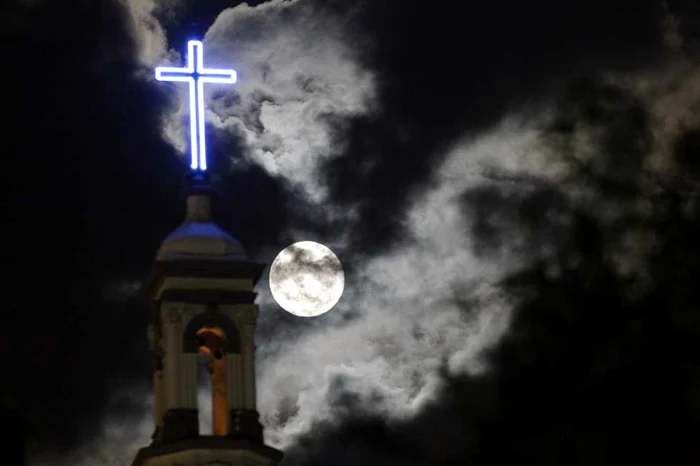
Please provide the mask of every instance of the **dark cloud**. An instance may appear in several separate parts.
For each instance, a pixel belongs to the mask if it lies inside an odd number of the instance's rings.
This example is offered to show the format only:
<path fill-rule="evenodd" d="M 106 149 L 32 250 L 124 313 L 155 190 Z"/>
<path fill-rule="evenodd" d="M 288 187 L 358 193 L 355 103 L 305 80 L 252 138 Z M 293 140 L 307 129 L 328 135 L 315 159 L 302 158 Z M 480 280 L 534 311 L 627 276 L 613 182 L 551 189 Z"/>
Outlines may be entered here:
<path fill-rule="evenodd" d="M 481 375 L 444 375 L 446 386 L 434 403 L 427 404 L 421 414 L 407 421 L 392 421 L 371 412 L 372 403 L 357 404 L 350 388 L 340 384 L 332 401 L 348 408 L 335 421 L 317 424 L 288 451 L 288 465 L 337 464 L 465 464 L 477 465 L 526 464 L 617 464 L 629 462 L 683 465 L 700 463 L 696 440 L 700 432 L 700 359 L 696 344 L 700 335 L 700 295 L 693 283 L 700 270 L 698 206 L 686 192 L 667 188 L 650 196 L 631 181 L 644 177 L 639 159 L 602 173 L 578 168 L 574 175 L 583 182 L 590 181 L 601 204 L 576 203 L 564 184 L 557 186 L 545 181 L 506 185 L 508 189 L 477 187 L 464 193 L 462 200 L 475 226 L 472 233 L 482 254 L 502 254 L 501 248 L 526 243 L 532 261 L 524 268 L 506 277 L 500 285 L 517 303 L 509 330 L 497 345 L 483 354 L 490 370 Z M 596 161 L 605 165 L 616 157 L 642 157 L 647 154 L 635 151 L 645 112 L 637 105 L 609 105 L 611 96 L 626 96 L 622 102 L 635 101 L 622 90 L 595 86 L 604 93 L 576 92 L 564 95 L 562 103 L 574 104 L 577 123 L 595 124 L 615 133 L 611 139 L 603 135 Z M 637 251 L 651 277 L 642 287 L 622 275 L 609 256 L 609 248 L 620 236 L 643 227 L 652 231 L 656 241 L 652 252 Z M 621 222 L 604 222 L 596 209 L 607 199 L 629 198 L 635 185 L 637 199 L 648 199 L 652 209 L 634 216 L 624 210 Z M 674 156 L 684 158 L 697 130 L 680 134 Z M 567 217 L 567 223 L 551 221 L 553 211 Z M 554 253 L 544 256 L 538 253 L 542 247 L 551 247 Z M 595 180 L 610 172 L 604 183 Z"/>
<path fill-rule="evenodd" d="M 559 83 L 569 77 L 607 70 L 628 70 L 650 67 L 662 56 L 661 30 L 664 11 L 660 3 L 655 1 L 609 3 L 605 2 L 488 2 L 477 3 L 443 2 L 429 6 L 420 2 L 366 2 L 352 7 L 345 1 L 322 2 L 319 8 L 329 10 L 346 19 L 348 29 L 357 31 L 358 59 L 376 72 L 379 86 L 378 113 L 369 120 L 362 118 L 351 121 L 342 133 L 350 141 L 344 158 L 330 160 L 325 170 L 334 198 L 348 203 L 360 202 L 363 222 L 357 226 L 356 243 L 361 249 L 376 249 L 391 243 L 401 229 L 401 215 L 415 191 L 423 188 L 451 144 L 468 133 L 477 133 L 493 124 L 511 109 L 540 104 Z"/>
<path fill-rule="evenodd" d="M 491 380 L 481 379 L 467 381 L 456 381 L 439 392 L 439 401 L 428 404 L 420 414 L 410 420 L 388 420 L 383 416 L 371 413 L 372 400 L 359 400 L 350 387 L 338 380 L 327 403 L 342 414 L 342 422 L 317 422 L 307 435 L 301 437 L 286 453 L 284 464 L 289 466 L 323 464 L 349 465 L 353 464 L 382 465 L 468 464 L 472 457 L 466 453 L 475 450 L 480 440 L 476 428 L 491 419 L 495 413 L 495 387 Z"/>
<path fill-rule="evenodd" d="M 546 129 L 545 135 L 563 157 L 580 165 L 579 170 L 599 178 L 630 182 L 635 180 L 627 178 L 641 175 L 645 157 L 650 150 L 652 137 L 649 118 L 644 102 L 630 91 L 623 89 L 617 85 L 605 83 L 596 78 L 584 77 L 566 82 L 562 94 L 561 99 L 550 127 Z M 593 145 L 598 149 L 589 160 L 581 160 L 575 153 L 575 148 L 571 146 L 577 133 L 583 128 L 596 136 Z"/>
<path fill-rule="evenodd" d="M 492 186 L 467 191 L 461 196 L 466 215 L 471 219 L 470 232 L 476 240 L 476 253 L 483 257 L 503 254 L 510 255 L 518 254 L 538 256 L 561 247 L 565 247 L 568 242 L 569 224 L 572 220 L 570 208 L 564 197 L 551 185 L 543 183 L 533 186 L 507 188 Z"/>
<path fill-rule="evenodd" d="M 165 29 L 169 44 L 177 50 L 183 50 L 186 46 L 186 41 L 193 37 L 203 37 L 220 12 L 239 3 L 228 0 L 162 0 L 156 2 L 153 14 Z M 244 2 L 251 6 L 255 6 L 265 2 L 263 0 L 253 0 Z"/>
<path fill-rule="evenodd" d="M 682 173 L 685 180 L 696 185 L 700 179 L 700 162 L 696 154 L 700 153 L 700 129 L 692 129 L 684 133 L 676 139 L 674 149 L 676 162 L 679 164 L 679 172 Z"/>
<path fill-rule="evenodd" d="M 669 188 L 650 198 L 638 181 L 646 176 L 642 162 L 648 151 L 645 109 L 639 103 L 618 105 L 636 100 L 620 89 L 588 84 L 581 93 L 580 83 L 573 83 L 574 94 L 567 94 L 565 107 L 576 108 L 569 128 L 581 123 L 604 128 L 593 162 L 604 168 L 597 169 L 581 163 L 574 175 L 594 188 L 599 202 L 589 205 L 569 201 L 568 242 L 558 244 L 557 253 L 506 279 L 504 287 L 521 300 L 508 333 L 488 356 L 498 388 L 499 415 L 491 426 L 482 426 L 485 442 L 474 454 L 478 459 L 475 464 L 502 464 L 515 461 L 528 464 L 613 464 L 625 461 L 651 461 L 669 464 L 696 464 L 700 459 L 693 439 L 700 430 L 699 394 L 693 388 L 700 377 L 698 359 L 688 345 L 698 337 L 697 313 L 699 297 L 686 280 L 700 264 L 697 260 L 697 205 L 690 204 L 686 194 Z M 533 206 L 530 195 L 502 197 L 495 204 L 512 215 L 507 229 L 492 224 L 490 230 L 476 230 L 472 233 L 485 239 L 508 238 L 515 223 L 518 232 L 531 238 L 531 221 L 562 205 L 562 199 L 570 197 L 562 185 L 556 201 Z M 639 291 L 634 282 L 621 275 L 610 257 L 609 248 L 623 235 L 644 228 L 652 231 L 657 244 L 647 256 L 645 249 L 636 250 L 651 278 Z M 604 221 L 599 209 L 632 198 L 648 200 L 651 210 L 635 215 L 626 210 L 615 223 Z M 465 198 L 476 207 L 483 200 L 495 196 L 492 189 L 469 193 Z M 683 155 L 696 129 L 680 135 L 675 158 Z M 562 157 L 572 156 L 561 144 Z M 553 244 L 549 238 L 541 238 L 543 244 Z"/>
<path fill-rule="evenodd" d="M 485 464 L 517 461 L 531 463 L 613 464 L 622 461 L 662 461 L 667 464 L 695 464 L 699 457 L 691 455 L 698 428 L 697 395 L 692 388 L 698 381 L 697 359 L 686 345 L 697 338 L 696 311 L 698 302 L 694 292 L 689 292 L 678 275 L 696 267 L 694 259 L 678 262 L 677 253 L 694 251 L 694 245 L 681 239 L 698 227 L 674 211 L 653 221 L 661 245 L 647 264 L 653 276 L 652 285 L 640 296 L 630 297 L 627 285 L 607 259 L 605 252 L 605 235 L 594 220 L 582 216 L 574 226 L 575 242 L 556 259 L 561 273 L 554 277 L 546 272 L 550 264 L 542 263 L 510 278 L 505 285 L 523 297 L 509 332 L 489 357 L 499 386 L 499 405 L 501 412 L 496 422 L 498 433 L 492 432 L 484 452 Z"/>
<path fill-rule="evenodd" d="M 5 66 L 2 81 L 6 89 L 3 140 L 4 167 L 2 176 L 4 221 L 2 262 L 8 278 L 0 328 L 0 358 L 5 374 L 1 392 L 21 407 L 20 414 L 33 422 L 32 435 L 43 449 L 52 446 L 62 449 L 74 446 L 78 440 L 99 431 L 102 407 L 106 402 L 116 379 L 121 386 L 147 369 L 144 340 L 145 310 L 133 303 L 106 302 L 100 290 L 109 280 L 142 277 L 160 240 L 179 218 L 179 212 L 161 201 L 174 195 L 183 169 L 160 138 L 156 123 L 166 100 L 154 90 L 132 76 L 135 69 L 133 43 L 126 31 L 124 10 L 116 3 L 97 1 L 78 1 L 65 3 L 45 2 L 21 16 L 31 27 L 3 30 Z M 152 217 L 157 210 L 163 215 L 158 220 Z"/>
<path fill-rule="evenodd" d="M 218 195 L 215 206 L 221 225 L 231 232 L 246 246 L 246 250 L 254 257 L 264 247 L 271 245 L 286 245 L 292 241 L 291 233 L 285 228 L 291 224 L 295 224 L 304 219 L 297 212 L 295 207 L 305 205 L 304 197 L 285 187 L 280 179 L 273 178 L 257 165 L 240 164 L 232 167 L 234 170 L 221 170 L 222 175 L 215 179 Z M 229 148 L 222 138 L 215 147 L 218 153 L 238 153 L 236 148 Z M 214 163 L 213 170 L 225 167 L 225 161 L 219 161 Z"/>
<path fill-rule="evenodd" d="M 470 229 L 480 255 L 507 254 L 535 258 L 572 246 L 570 231 L 574 223 L 578 221 L 576 208 L 582 207 L 607 210 L 618 207 L 619 203 L 637 199 L 640 194 L 639 183 L 646 175 L 644 161 L 652 146 L 647 110 L 643 102 L 629 91 L 593 78 L 573 78 L 563 84 L 559 92 L 553 95 L 556 102 L 554 114 L 541 130 L 541 140 L 555 152 L 553 163 L 563 159 L 574 168 L 562 179 L 553 180 L 507 173 L 489 173 L 481 187 L 467 189 L 461 196 L 462 205 L 469 220 Z M 568 191 L 579 188 L 592 190 L 593 195 L 575 202 Z"/>

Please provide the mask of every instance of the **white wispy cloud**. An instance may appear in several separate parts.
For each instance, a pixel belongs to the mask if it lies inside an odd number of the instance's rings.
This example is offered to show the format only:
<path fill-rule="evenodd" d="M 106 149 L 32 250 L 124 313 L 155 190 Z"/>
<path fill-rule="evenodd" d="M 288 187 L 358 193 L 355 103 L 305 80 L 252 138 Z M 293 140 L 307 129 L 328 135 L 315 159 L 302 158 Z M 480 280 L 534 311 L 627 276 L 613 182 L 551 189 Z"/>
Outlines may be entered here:
<path fill-rule="evenodd" d="M 156 16 L 158 9 L 175 9 L 181 0 L 122 0 L 130 20 L 129 24 L 136 47 L 137 59 L 141 65 L 150 69 L 163 60 L 169 59 L 174 60 L 178 59 L 169 49 L 166 36 L 166 32 Z"/>
<path fill-rule="evenodd" d="M 359 279 L 350 285 L 340 303 L 330 313 L 340 317 L 326 328 L 303 333 L 299 338 L 260 343 L 279 346 L 272 356 L 262 362 L 259 374 L 260 410 L 267 426 L 267 439 L 271 444 L 284 448 L 294 443 L 296 436 L 307 433 L 314 421 L 332 421 L 339 415 L 331 400 L 338 380 L 342 378 L 344 388 L 365 401 L 369 411 L 394 419 L 411 417 L 437 395 L 440 383 L 437 371 L 442 363 L 453 373 L 486 371 L 480 353 L 499 339 L 508 324 L 510 303 L 492 284 L 510 264 L 480 261 L 473 255 L 468 232 L 468 221 L 459 205 L 459 193 L 485 180 L 481 174 L 494 160 L 482 158 L 487 154 L 502 153 L 501 163 L 517 158 L 532 142 L 533 130 L 507 122 L 485 135 L 462 141 L 450 151 L 441 170 L 436 171 L 432 189 L 415 199 L 405 217 L 407 232 L 403 241 L 390 250 L 370 260 L 362 266 Z M 260 287 L 263 310 L 273 308 L 266 287 Z M 341 317 L 351 313 L 358 316 L 348 324 Z"/>
<path fill-rule="evenodd" d="M 308 2 L 275 0 L 253 7 L 244 4 L 222 11 L 205 36 L 205 67 L 232 67 L 237 70 L 239 79 L 235 85 L 208 86 L 204 93 L 207 104 L 206 119 L 218 129 L 242 140 L 246 154 L 225 154 L 236 162 L 242 157 L 263 167 L 270 174 L 301 190 L 313 202 L 322 202 L 326 196 L 325 187 L 313 177 L 319 163 L 342 152 L 342 143 L 332 136 L 332 123 L 349 117 L 370 113 L 375 91 L 373 74 L 354 61 L 351 38 L 336 21 L 315 13 Z M 165 137 L 184 154 L 188 139 L 187 127 L 182 124 L 186 119 L 186 89 L 179 89 L 180 105 L 178 111 L 166 117 L 164 128 Z"/>

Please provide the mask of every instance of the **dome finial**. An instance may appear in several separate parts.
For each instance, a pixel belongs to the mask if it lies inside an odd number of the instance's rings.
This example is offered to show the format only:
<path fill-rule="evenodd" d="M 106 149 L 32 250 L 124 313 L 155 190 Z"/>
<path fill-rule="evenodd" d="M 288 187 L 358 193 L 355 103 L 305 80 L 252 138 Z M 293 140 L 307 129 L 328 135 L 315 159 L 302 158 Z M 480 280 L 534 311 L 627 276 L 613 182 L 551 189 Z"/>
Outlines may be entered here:
<path fill-rule="evenodd" d="M 211 207 L 211 199 L 214 192 L 209 177 L 205 172 L 198 170 L 192 170 L 187 177 L 187 186 L 188 190 L 186 204 L 186 215 L 185 222 L 197 222 L 201 223 L 213 221 Z"/>

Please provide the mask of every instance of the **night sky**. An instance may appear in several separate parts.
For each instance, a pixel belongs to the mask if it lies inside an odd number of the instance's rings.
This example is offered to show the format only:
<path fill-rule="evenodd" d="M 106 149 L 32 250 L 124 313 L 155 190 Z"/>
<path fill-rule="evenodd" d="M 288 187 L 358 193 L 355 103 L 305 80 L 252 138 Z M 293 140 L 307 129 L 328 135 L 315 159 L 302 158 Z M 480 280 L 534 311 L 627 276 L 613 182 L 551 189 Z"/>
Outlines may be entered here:
<path fill-rule="evenodd" d="M 150 362 L 146 337 L 149 308 L 137 299 L 138 286 L 148 274 L 160 242 L 182 221 L 188 157 L 184 86 L 154 81 L 155 65 L 180 65 L 187 38 L 203 37 L 207 66 L 237 69 L 238 84 L 206 88 L 208 142 L 217 222 L 241 241 L 252 259 L 270 264 L 278 252 L 295 241 L 312 240 L 328 245 L 344 263 L 347 289 L 335 309 L 307 320 L 285 313 L 271 298 L 266 271 L 259 283 L 258 404 L 268 444 L 286 452 L 282 465 L 610 465 L 627 464 L 700 465 L 700 45 L 700 3 L 693 1 L 529 1 L 309 0 L 253 2 L 174 0 L 8 0 L 0 8 L 4 124 L 1 128 L 3 305 L 0 314 L 0 413 L 7 466 L 127 465 L 151 436 Z"/>

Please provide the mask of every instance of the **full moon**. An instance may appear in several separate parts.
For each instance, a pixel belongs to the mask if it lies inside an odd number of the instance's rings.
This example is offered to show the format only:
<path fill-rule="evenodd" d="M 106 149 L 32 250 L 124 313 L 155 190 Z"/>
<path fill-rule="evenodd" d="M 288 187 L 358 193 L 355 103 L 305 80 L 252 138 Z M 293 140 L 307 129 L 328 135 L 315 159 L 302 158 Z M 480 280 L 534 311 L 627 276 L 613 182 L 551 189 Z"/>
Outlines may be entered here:
<path fill-rule="evenodd" d="M 344 274 L 340 260 L 327 246 L 311 241 L 301 241 L 293 244 L 281 251 L 273 261 L 270 272 L 269 281 L 272 295 L 277 303 L 284 309 L 292 314 L 302 317 L 315 317 L 328 311 L 336 305 L 342 295 L 344 287 Z"/>

